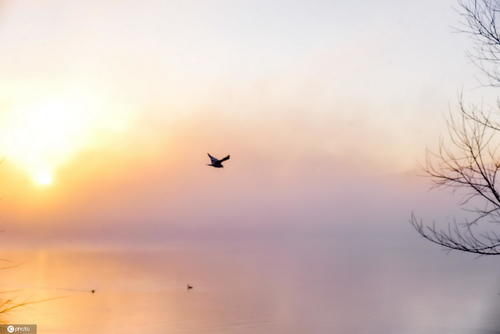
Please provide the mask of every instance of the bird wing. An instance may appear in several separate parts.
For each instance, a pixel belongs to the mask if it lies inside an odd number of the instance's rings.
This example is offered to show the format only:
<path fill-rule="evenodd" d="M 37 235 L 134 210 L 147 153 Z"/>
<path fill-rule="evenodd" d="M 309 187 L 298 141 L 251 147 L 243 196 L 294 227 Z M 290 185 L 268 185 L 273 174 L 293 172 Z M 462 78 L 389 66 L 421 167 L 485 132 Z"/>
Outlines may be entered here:
<path fill-rule="evenodd" d="M 219 161 L 219 160 L 208 153 L 207 153 L 211 161 L 211 163 L 215 163 Z"/>
<path fill-rule="evenodd" d="M 227 155 L 227 156 L 220 160 L 220 162 L 223 162 L 230 159 L 230 155 Z"/>

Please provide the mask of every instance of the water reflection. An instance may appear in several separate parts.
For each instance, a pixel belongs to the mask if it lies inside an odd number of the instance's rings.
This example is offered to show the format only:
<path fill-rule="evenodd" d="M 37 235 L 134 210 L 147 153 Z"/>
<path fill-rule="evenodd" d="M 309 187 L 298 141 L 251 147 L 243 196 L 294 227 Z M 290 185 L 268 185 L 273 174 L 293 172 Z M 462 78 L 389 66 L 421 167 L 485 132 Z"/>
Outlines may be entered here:
<path fill-rule="evenodd" d="M 214 246 L 209 243 L 183 244 L 178 247 L 143 251 L 42 249 L 5 252 L 5 257 L 23 265 L 5 272 L 0 279 L 3 290 L 13 290 L 8 297 L 22 302 L 61 297 L 52 301 L 30 305 L 9 313 L 7 321 L 38 324 L 39 333 L 183 333 L 187 334 L 204 333 L 469 333 L 482 329 L 494 330 L 497 325 L 494 308 L 498 292 L 497 270 L 490 260 L 475 260 L 450 257 L 434 252 L 435 258 L 413 256 L 404 250 L 377 252 L 376 247 L 371 254 L 328 239 L 306 242 L 257 243 L 247 242 Z M 193 285 L 193 290 L 186 291 L 186 283 Z"/>

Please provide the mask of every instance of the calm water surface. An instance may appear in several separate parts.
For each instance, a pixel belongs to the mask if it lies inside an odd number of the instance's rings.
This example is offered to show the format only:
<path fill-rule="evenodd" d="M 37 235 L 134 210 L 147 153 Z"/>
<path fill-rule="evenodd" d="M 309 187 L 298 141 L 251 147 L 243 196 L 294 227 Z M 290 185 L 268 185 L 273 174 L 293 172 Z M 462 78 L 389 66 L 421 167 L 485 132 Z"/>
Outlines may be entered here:
<path fill-rule="evenodd" d="M 211 333 L 385 333 L 471 333 L 478 329 L 496 329 L 499 312 L 495 312 L 499 291 L 497 261 L 447 256 L 433 249 L 422 256 L 416 256 L 401 245 L 393 248 L 372 246 L 369 250 L 323 238 L 297 241 L 255 242 L 250 241 L 177 243 L 147 250 L 101 249 L 65 249 L 43 248 L 2 252 L 5 258 L 20 266 L 4 270 L 0 279 L 5 297 L 20 301 L 35 301 L 47 298 L 59 299 L 30 305 L 4 316 L 6 322 L 37 323 L 40 333 L 88 334 L 93 333 L 183 333 L 188 334 Z M 195 287 L 192 291 L 185 290 L 188 283 Z"/>

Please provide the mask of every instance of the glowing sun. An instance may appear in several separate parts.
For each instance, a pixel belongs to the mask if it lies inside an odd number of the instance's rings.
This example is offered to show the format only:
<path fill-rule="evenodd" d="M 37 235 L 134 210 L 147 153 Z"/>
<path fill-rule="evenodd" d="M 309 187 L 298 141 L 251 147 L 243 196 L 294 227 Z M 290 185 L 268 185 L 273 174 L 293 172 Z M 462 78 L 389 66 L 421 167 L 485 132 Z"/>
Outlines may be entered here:
<path fill-rule="evenodd" d="M 33 176 L 34 180 L 38 185 L 43 186 L 48 186 L 52 185 L 53 181 L 53 176 L 50 172 L 42 171 L 37 174 Z"/>
<path fill-rule="evenodd" d="M 97 99 L 84 96 L 66 95 L 15 105 L 1 117 L 0 142 L 0 152 L 6 159 L 25 171 L 36 185 L 49 186 L 53 184 L 55 176 L 59 168 L 90 144 L 97 130 L 106 126 L 102 123 L 103 115 L 109 116 L 109 110 Z"/>

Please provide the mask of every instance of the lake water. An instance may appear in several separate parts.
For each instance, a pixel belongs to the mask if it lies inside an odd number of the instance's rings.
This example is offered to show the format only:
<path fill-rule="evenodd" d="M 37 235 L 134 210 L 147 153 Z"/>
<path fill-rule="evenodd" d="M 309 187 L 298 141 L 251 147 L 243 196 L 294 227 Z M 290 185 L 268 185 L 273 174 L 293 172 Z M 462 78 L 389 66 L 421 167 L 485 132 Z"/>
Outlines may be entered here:
<path fill-rule="evenodd" d="M 152 333 L 190 334 L 209 333 L 247 334 L 254 333 L 340 333 L 490 333 L 497 328 L 497 301 L 500 297 L 498 260 L 447 255 L 422 241 L 417 244 L 388 243 L 381 239 L 365 248 L 361 240 L 345 241 L 327 236 L 305 236 L 263 241 L 233 240 L 169 242 L 161 246 L 139 248 L 67 247 L 63 248 L 45 247 L 4 251 L 5 265 L 16 265 L 1 272 L 2 298 L 10 298 L 19 302 L 57 298 L 17 309 L 3 316 L 3 322 L 32 323 L 38 324 L 38 333 L 57 334 L 121 333 L 125 334 Z M 194 288 L 188 292 L 186 284 L 191 284 Z"/>

